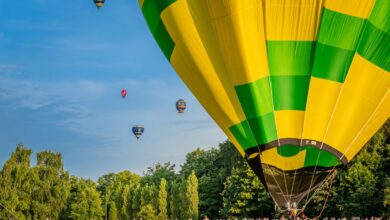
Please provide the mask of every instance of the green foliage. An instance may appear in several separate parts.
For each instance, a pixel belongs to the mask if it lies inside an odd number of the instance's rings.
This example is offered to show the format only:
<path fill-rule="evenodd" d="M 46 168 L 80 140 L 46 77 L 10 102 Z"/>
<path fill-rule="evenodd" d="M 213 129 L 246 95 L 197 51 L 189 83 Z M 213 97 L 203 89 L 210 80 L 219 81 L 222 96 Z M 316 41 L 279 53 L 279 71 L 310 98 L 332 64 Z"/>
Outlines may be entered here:
<path fill-rule="evenodd" d="M 110 173 L 103 176 L 98 179 L 98 184 L 97 188 L 101 195 L 102 200 L 104 203 L 104 208 L 106 208 L 110 202 L 115 202 L 117 209 L 117 216 L 124 218 L 128 217 L 134 213 L 132 205 L 132 199 L 128 197 L 134 194 L 134 190 L 139 186 L 141 180 L 140 176 L 129 171 L 123 171 L 118 173 Z"/>
<path fill-rule="evenodd" d="M 149 204 L 155 209 L 157 208 L 157 201 L 156 197 L 157 193 L 157 187 L 153 185 L 146 185 L 142 187 L 141 194 L 141 207 L 146 205 Z"/>
<path fill-rule="evenodd" d="M 158 219 L 161 220 L 165 220 L 168 218 L 167 207 L 167 189 L 166 191 L 167 185 L 167 181 L 163 178 L 162 177 L 159 189 L 158 198 L 158 211 L 159 211 L 158 215 Z"/>
<path fill-rule="evenodd" d="M 138 213 L 140 212 L 141 204 L 141 193 L 142 189 L 139 185 L 138 187 L 134 189 L 134 192 L 132 200 L 132 213 L 131 217 L 134 218 L 138 217 Z"/>
<path fill-rule="evenodd" d="M 227 217 L 249 217 L 256 218 L 262 216 L 269 216 L 272 211 L 273 207 L 271 199 L 259 180 L 254 172 L 250 168 L 246 163 L 240 163 L 237 167 L 233 168 L 231 176 L 228 177 L 225 183 L 225 187 L 222 193 L 223 199 L 223 208 L 221 211 L 222 214 Z"/>
<path fill-rule="evenodd" d="M 0 204 L 4 207 L 0 207 L 0 219 L 12 218 L 16 216 L 20 219 L 28 219 L 31 215 L 29 212 L 30 206 L 29 202 L 31 198 L 31 192 L 33 187 L 31 183 L 30 163 L 30 159 L 32 152 L 31 150 L 24 148 L 20 143 L 12 154 L 9 160 L 6 161 L 0 173 Z M 4 208 L 5 206 L 8 211 Z"/>
<path fill-rule="evenodd" d="M 171 219 L 175 219 L 180 217 L 183 203 L 182 204 L 181 199 L 180 194 L 181 196 L 180 187 L 180 179 L 177 179 L 172 183 L 170 200 L 170 213 Z"/>
<path fill-rule="evenodd" d="M 43 219 L 47 218 L 52 219 L 58 219 L 61 212 L 64 207 L 70 192 L 70 184 L 68 172 L 64 171 L 61 154 L 48 151 L 44 151 L 37 154 L 37 165 L 31 169 L 31 183 L 33 187 L 31 193 L 31 206 L 30 208 L 32 217 L 38 219 Z"/>
<path fill-rule="evenodd" d="M 180 172 L 181 176 L 187 178 L 191 173 L 194 170 L 199 180 L 199 212 L 200 216 L 208 216 L 221 217 L 219 213 L 223 206 L 221 194 L 224 188 L 224 182 L 231 172 L 233 166 L 244 161 L 243 159 L 239 154 L 232 144 L 228 141 L 220 144 L 218 149 L 203 150 L 198 149 L 186 155 L 186 162 L 184 163 Z"/>
<path fill-rule="evenodd" d="M 130 187 L 129 185 L 125 185 L 123 189 L 121 197 L 121 202 L 120 200 L 121 206 L 120 213 L 121 219 L 123 219 L 125 220 L 129 218 L 129 199 Z"/>
<path fill-rule="evenodd" d="M 386 180 L 386 182 L 384 190 L 384 199 L 383 203 L 385 208 L 387 209 L 385 210 L 388 210 L 386 214 L 386 216 L 390 216 L 390 209 L 389 211 L 390 207 L 390 179 L 389 176 Z"/>
<path fill-rule="evenodd" d="M 71 186 L 70 195 L 68 199 L 67 204 L 64 210 L 61 215 L 61 219 L 78 220 L 91 220 L 89 219 L 101 220 L 103 215 L 103 211 L 101 206 L 101 202 L 100 195 L 96 189 L 96 186 L 94 182 L 90 180 L 78 179 L 75 177 L 71 177 Z"/>
<path fill-rule="evenodd" d="M 185 217 L 188 218 L 192 218 L 192 220 L 198 220 L 199 216 L 199 212 L 198 207 L 199 203 L 198 188 L 198 180 L 196 176 L 194 171 L 193 170 L 191 174 L 188 178 L 186 182 L 187 182 L 186 189 L 186 195 L 185 193 L 187 207 L 186 212 Z"/>
<path fill-rule="evenodd" d="M 206 215 L 212 219 L 235 216 L 246 217 L 277 216 L 278 212 L 273 210 L 272 200 L 258 179 L 229 141 L 209 150 L 198 149 L 186 155 L 186 160 L 178 174 L 174 171 L 175 166 L 169 163 L 158 164 L 148 168 L 143 177 L 128 171 L 107 174 L 99 178 L 96 185 L 93 181 L 69 176 L 63 167 L 61 154 L 46 151 L 37 153 L 37 164 L 31 168 L 30 161 L 32 151 L 19 144 L 0 170 L 0 219 L 18 219 L 22 220 L 39 219 L 61 219 L 102 220 L 107 210 L 108 218 L 126 220 L 143 218 L 144 220 L 165 219 L 169 216 L 172 219 L 197 219 Z M 331 193 L 323 216 L 347 217 L 356 216 L 368 217 L 381 215 L 386 219 L 390 219 L 390 133 L 390 121 L 383 126 L 360 153 L 343 169 L 339 172 L 332 182 L 333 188 L 329 190 L 331 182 L 327 181 L 318 191 L 304 211 L 309 216 L 317 216 L 322 209 L 329 191 Z"/>
<path fill-rule="evenodd" d="M 154 207 L 150 204 L 145 204 L 147 205 L 143 205 L 140 210 L 139 217 L 140 219 L 145 220 L 157 220 L 155 211 Z"/>
<path fill-rule="evenodd" d="M 108 211 L 109 209 L 108 216 L 108 220 L 117 220 L 117 210 L 115 202 L 110 202 L 108 206 Z"/>
<path fill-rule="evenodd" d="M 170 162 L 166 162 L 168 163 L 160 164 L 162 163 L 158 163 L 153 167 L 148 167 L 146 172 L 142 179 L 142 184 L 151 184 L 156 185 L 156 186 L 160 184 L 161 179 L 165 178 L 164 179 L 169 182 L 173 181 L 175 177 L 175 166 L 173 163 L 171 166 Z"/>

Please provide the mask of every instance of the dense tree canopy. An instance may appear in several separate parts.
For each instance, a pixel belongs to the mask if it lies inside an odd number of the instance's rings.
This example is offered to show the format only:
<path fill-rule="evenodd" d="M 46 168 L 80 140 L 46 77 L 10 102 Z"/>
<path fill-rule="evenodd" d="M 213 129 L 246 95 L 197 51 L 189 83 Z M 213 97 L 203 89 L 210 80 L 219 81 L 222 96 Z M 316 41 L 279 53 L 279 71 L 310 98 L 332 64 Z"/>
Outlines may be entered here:
<path fill-rule="evenodd" d="M 96 182 L 72 176 L 64 170 L 61 154 L 48 151 L 38 152 L 35 166 L 30 165 L 32 151 L 19 144 L 0 170 L 0 219 L 40 220 L 73 219 L 89 220 L 116 219 L 125 220 L 140 218 L 151 220 L 156 219 L 201 219 L 206 215 L 211 219 L 233 217 L 249 217 L 276 216 L 273 202 L 256 176 L 230 143 L 227 141 L 209 150 L 197 149 L 187 154 L 186 160 L 179 171 L 175 173 L 175 165 L 169 162 L 156 164 L 149 167 L 142 177 L 129 171 L 105 174 Z M 372 139 L 353 161 L 328 180 L 317 192 L 305 210 L 307 216 L 317 216 L 322 210 L 324 216 L 345 217 L 360 216 L 364 217 L 379 216 L 390 218 L 390 123 L 388 122 Z M 327 205 L 323 211 L 325 201 Z"/>

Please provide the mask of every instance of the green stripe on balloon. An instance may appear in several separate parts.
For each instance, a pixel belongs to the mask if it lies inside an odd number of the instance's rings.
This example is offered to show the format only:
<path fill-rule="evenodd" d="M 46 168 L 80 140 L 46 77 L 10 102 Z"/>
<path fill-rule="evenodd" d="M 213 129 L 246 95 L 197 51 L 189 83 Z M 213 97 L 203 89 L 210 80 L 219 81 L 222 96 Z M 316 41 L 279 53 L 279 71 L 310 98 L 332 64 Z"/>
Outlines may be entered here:
<path fill-rule="evenodd" d="M 247 121 L 244 121 L 240 123 L 230 127 L 229 129 L 235 138 L 244 150 L 248 150 L 247 149 L 258 145 L 255 138 L 254 137 L 250 127 Z"/>
<path fill-rule="evenodd" d="M 314 59 L 315 42 L 309 41 L 267 41 L 268 60 L 270 72 L 270 76 L 281 75 L 310 75 L 311 71 L 312 64 Z M 283 65 L 281 65 L 281 61 L 283 61 Z"/>
<path fill-rule="evenodd" d="M 357 51 L 360 55 L 376 65 L 387 71 L 390 71 L 390 58 L 389 54 L 390 48 L 390 34 L 386 33 L 379 29 L 374 26 L 371 22 L 367 22 L 359 43 Z"/>
<path fill-rule="evenodd" d="M 315 166 L 326 167 L 332 167 L 336 166 L 341 165 L 340 161 L 336 156 L 329 152 L 325 150 L 321 150 L 315 147 L 311 146 L 302 146 L 302 147 L 295 145 L 282 145 L 284 146 L 277 147 L 277 151 L 280 156 L 287 157 L 292 157 L 296 155 L 300 152 L 302 151 L 306 151 L 305 159 L 304 163 L 304 167 L 311 167 Z"/>
<path fill-rule="evenodd" d="M 306 102 L 308 91 L 310 76 L 309 75 L 303 76 L 271 76 L 272 87 L 272 91 L 274 102 L 274 110 L 305 110 L 306 106 Z"/>
<path fill-rule="evenodd" d="M 272 98 L 270 86 L 270 77 L 265 77 L 253 82 L 235 87 L 237 96 L 238 96 L 241 106 L 248 121 L 251 130 L 256 140 L 257 144 L 264 144 L 277 139 L 277 135 L 272 103 Z"/>
<path fill-rule="evenodd" d="M 257 117 L 251 118 L 247 118 L 250 128 L 258 144 L 265 144 L 275 140 L 277 140 L 277 131 L 275 122 L 274 113 L 272 112 L 265 115 Z"/>
<path fill-rule="evenodd" d="M 269 113 L 273 111 L 272 102 L 272 98 L 270 86 L 270 80 L 268 76 L 253 82 L 235 87 L 236 92 L 240 102 L 242 108 L 247 118 L 251 118 L 260 116 Z"/>
<path fill-rule="evenodd" d="M 155 38 L 162 51 L 167 59 L 170 60 L 171 55 L 175 46 L 175 45 L 173 41 L 162 22 L 162 20 L 157 27 L 153 35 Z"/>
<path fill-rule="evenodd" d="M 277 147 L 277 150 L 278 154 L 284 157 L 290 157 L 294 156 L 306 148 L 295 145 L 282 145 L 284 146 Z"/>
<path fill-rule="evenodd" d="M 361 31 L 363 28 L 366 20 L 364 19 L 351 16 L 330 10 L 324 9 L 318 37 L 318 42 L 335 47 L 344 49 L 346 50 L 355 51 L 360 35 Z"/>
<path fill-rule="evenodd" d="M 388 0 L 376 0 L 374 7 L 368 20 L 376 27 L 384 32 L 388 34 L 390 34 L 390 20 L 389 16 L 390 6 L 390 1 Z"/>
<path fill-rule="evenodd" d="M 341 165 L 341 163 L 339 159 L 331 153 L 327 151 L 318 149 L 318 148 L 310 146 L 304 148 L 306 148 L 306 155 L 304 165 L 304 167 L 318 166 L 325 167 L 332 167 L 336 166 Z"/>
<path fill-rule="evenodd" d="M 145 0 L 142 9 L 143 14 L 148 25 L 152 33 L 161 49 L 168 60 L 169 60 L 172 53 L 175 45 L 172 39 L 166 29 L 160 17 L 160 15 L 165 8 L 177 0 Z"/>
<path fill-rule="evenodd" d="M 277 134 L 274 115 L 272 112 L 265 115 L 257 117 L 252 118 L 248 118 L 247 120 L 233 126 L 229 128 L 233 135 L 239 143 L 244 150 L 264 144 L 277 140 Z M 245 136 L 242 135 L 245 134 Z"/>
<path fill-rule="evenodd" d="M 355 52 L 353 51 L 343 49 L 327 45 L 321 43 L 317 43 L 315 55 L 315 59 L 312 72 L 312 76 L 325 79 L 343 83 L 345 79 L 347 74 Z"/>

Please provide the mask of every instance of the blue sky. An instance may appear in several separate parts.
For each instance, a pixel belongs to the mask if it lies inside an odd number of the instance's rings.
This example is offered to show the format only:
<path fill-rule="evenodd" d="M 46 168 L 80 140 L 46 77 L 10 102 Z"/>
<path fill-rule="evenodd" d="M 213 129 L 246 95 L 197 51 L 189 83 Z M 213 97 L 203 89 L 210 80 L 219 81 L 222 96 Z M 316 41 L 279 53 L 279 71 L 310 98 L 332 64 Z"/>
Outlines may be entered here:
<path fill-rule="evenodd" d="M 148 167 L 157 162 L 171 161 L 179 166 L 185 159 L 185 154 L 198 147 L 209 148 L 225 140 L 225 136 L 208 115 L 177 76 L 161 52 L 148 30 L 136 0 L 109 0 L 99 13 L 94 6 L 92 0 L 75 0 L 71 1 L 49 0 L 8 1 L 0 0 L 0 166 L 4 163 L 19 142 L 36 152 L 46 149 L 62 153 L 66 169 L 75 175 L 96 179 L 103 174 L 128 169 L 140 174 Z M 131 126 L 139 123 L 145 125 L 145 133 L 138 142 L 130 132 Z M 174 108 L 175 101 L 181 97 L 187 101 L 188 111 L 182 115 L 177 114 Z M 129 92 L 126 99 L 121 99 L 120 92 L 123 87 Z"/>

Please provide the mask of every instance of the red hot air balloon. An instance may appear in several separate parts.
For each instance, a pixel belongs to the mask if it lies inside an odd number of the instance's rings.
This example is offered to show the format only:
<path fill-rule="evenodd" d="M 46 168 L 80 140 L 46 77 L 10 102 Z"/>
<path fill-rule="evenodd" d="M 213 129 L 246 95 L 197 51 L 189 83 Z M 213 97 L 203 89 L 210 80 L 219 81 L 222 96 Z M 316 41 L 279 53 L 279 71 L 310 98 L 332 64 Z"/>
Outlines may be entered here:
<path fill-rule="evenodd" d="M 125 98 L 127 94 L 126 88 L 125 90 L 124 88 L 121 92 L 122 97 Z"/>

